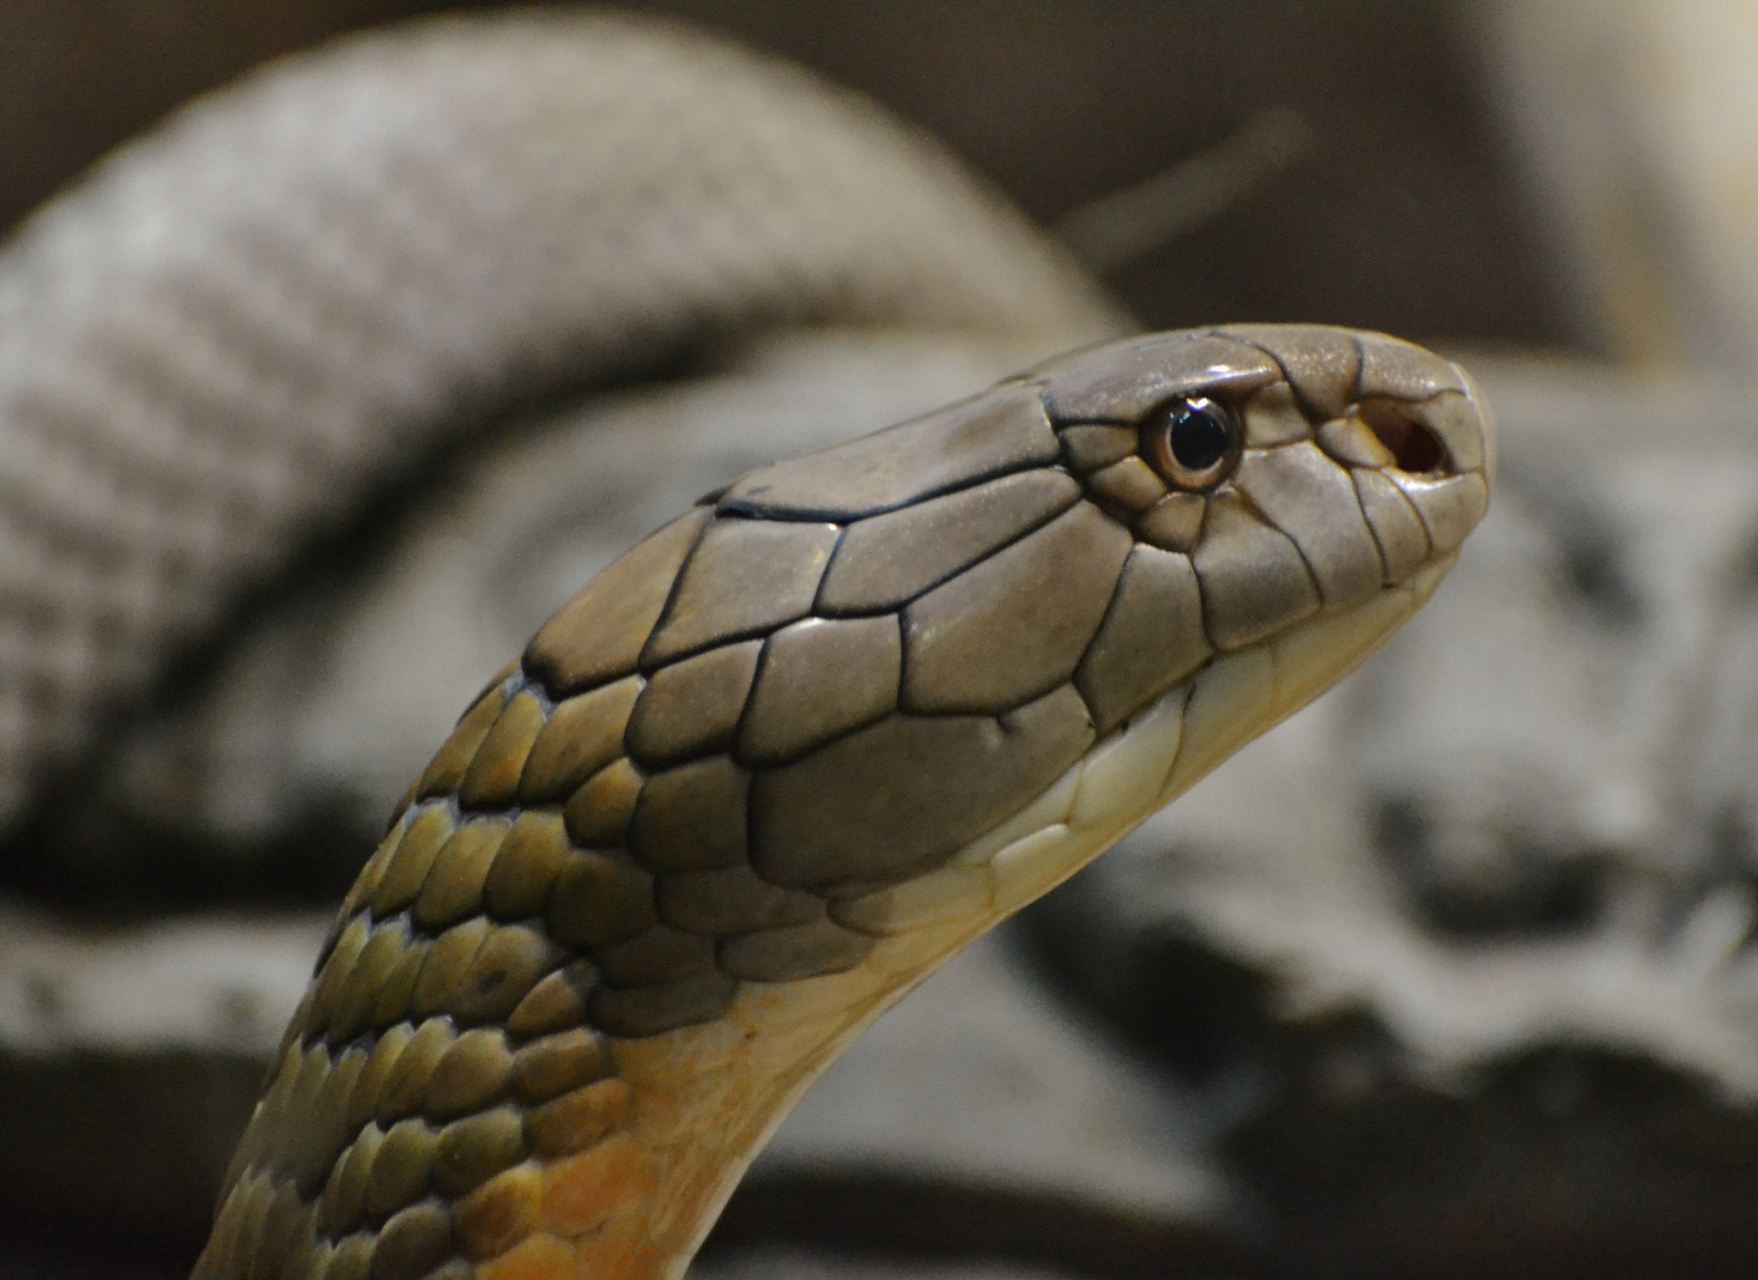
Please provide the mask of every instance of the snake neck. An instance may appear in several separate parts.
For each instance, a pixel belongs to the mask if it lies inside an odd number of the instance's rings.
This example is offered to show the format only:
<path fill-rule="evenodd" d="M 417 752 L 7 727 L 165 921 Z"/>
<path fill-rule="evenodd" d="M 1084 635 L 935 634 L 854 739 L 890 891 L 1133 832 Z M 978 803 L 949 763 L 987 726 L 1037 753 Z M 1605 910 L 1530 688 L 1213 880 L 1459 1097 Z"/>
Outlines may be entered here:
<path fill-rule="evenodd" d="M 520 1203 L 506 1219 L 545 1224 L 516 1243 L 483 1240 L 485 1251 L 507 1246 L 479 1275 L 498 1277 L 573 1275 L 668 1280 L 681 1276 L 751 1161 L 812 1082 L 870 1023 L 987 923 L 961 920 L 919 936 L 896 939 L 855 971 L 790 984 L 754 985 L 741 992 L 725 1017 L 711 1024 L 621 1045 L 615 1054 L 618 1083 L 627 1090 L 626 1126 L 586 1152 L 544 1169 L 546 1199 L 537 1205 L 510 1191 Z"/>
<path fill-rule="evenodd" d="M 720 1018 L 664 1033 L 625 1039 L 564 1026 L 585 1010 L 576 976 L 564 968 L 535 986 L 503 1028 L 461 1030 L 455 1010 L 332 1048 L 322 1035 L 290 1038 L 237 1156 L 211 1239 L 194 1272 L 195 1280 L 247 1275 L 264 1259 L 288 1260 L 300 1277 L 477 1277 L 481 1280 L 551 1280 L 561 1277 L 673 1280 L 680 1277 L 755 1154 L 812 1081 L 881 1013 L 999 916 L 992 907 L 970 907 L 923 922 L 898 915 L 860 964 L 848 971 L 795 981 L 745 983 Z M 326 959 L 300 1017 L 305 1026 L 326 1025 L 324 972 L 371 970 L 345 929 Z M 332 1007 L 328 1026 L 349 1011 Z"/>

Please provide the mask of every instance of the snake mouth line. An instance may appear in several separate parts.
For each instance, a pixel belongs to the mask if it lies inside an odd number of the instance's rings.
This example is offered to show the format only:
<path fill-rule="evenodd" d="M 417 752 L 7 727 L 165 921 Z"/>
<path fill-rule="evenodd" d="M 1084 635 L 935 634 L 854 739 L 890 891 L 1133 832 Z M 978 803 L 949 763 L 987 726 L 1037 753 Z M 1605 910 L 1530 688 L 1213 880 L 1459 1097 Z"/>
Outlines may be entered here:
<path fill-rule="evenodd" d="M 1314 616 L 1269 639 L 1217 657 L 1096 744 L 1026 807 L 955 854 L 944 867 L 869 898 L 869 926 L 884 934 L 900 934 L 963 921 L 976 931 L 991 927 L 1079 870 L 1135 825 L 1182 794 L 1242 745 L 1296 712 L 1360 664 L 1430 597 L 1456 560 L 1456 552 L 1431 562 L 1403 581 L 1354 606 Z"/>

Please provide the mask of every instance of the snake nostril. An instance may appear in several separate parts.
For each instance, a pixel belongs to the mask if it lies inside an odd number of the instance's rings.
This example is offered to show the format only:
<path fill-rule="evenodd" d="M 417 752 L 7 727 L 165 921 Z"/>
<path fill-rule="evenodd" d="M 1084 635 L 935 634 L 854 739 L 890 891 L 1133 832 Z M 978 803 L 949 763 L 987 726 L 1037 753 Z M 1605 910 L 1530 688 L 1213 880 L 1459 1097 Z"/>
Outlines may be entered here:
<path fill-rule="evenodd" d="M 1448 469 L 1449 457 L 1445 446 L 1435 432 L 1398 406 L 1382 402 L 1366 402 L 1358 407 L 1359 416 L 1392 455 L 1396 466 L 1401 470 L 1413 474 L 1436 474 Z"/>

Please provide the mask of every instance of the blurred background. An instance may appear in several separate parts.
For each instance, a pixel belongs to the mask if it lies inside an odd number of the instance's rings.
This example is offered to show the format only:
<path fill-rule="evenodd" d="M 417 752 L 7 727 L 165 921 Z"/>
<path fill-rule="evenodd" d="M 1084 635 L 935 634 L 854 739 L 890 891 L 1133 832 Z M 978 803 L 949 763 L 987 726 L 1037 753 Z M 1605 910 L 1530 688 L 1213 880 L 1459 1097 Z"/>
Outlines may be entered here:
<path fill-rule="evenodd" d="M 1143 252 L 1108 281 L 1146 326 L 1165 327 L 1211 322 L 1216 315 L 1318 316 L 1405 333 L 1559 346 L 1604 343 L 1596 319 L 1572 311 L 1535 190 L 1515 177 L 1519 154 L 1504 132 L 1478 11 L 1440 4 L 1244 5 L 1221 3 L 926 4 L 874 9 L 774 0 L 737 4 L 698 2 L 625 6 L 703 23 L 752 45 L 797 60 L 871 96 L 936 135 L 1038 221 L 1050 225 L 1096 198 L 1148 180 L 1274 109 L 1294 111 L 1312 132 L 1276 179 L 1241 191 L 1220 216 L 1194 217 L 1186 235 Z M 7 144 L 0 171 L 0 218 L 14 223 L 93 161 L 195 94 L 215 88 L 262 61 L 352 29 L 421 13 L 495 8 L 400 3 L 393 0 L 214 7 L 197 3 L 101 3 L 75 8 L 17 0 L 0 15 L 8 62 L 0 103 Z"/>
<path fill-rule="evenodd" d="M 815 1089 L 740 1190 L 694 1272 L 705 1277 L 1574 1276 L 1749 1275 L 1758 1259 L 1758 951 L 1758 409 L 1758 6 L 1733 0 L 1420 4 L 1090 0 L 843 6 L 813 0 L 698 0 L 624 8 L 693 22 L 856 89 L 932 137 L 1053 237 L 1144 327 L 1308 319 L 1395 332 L 1464 359 L 1499 409 L 1506 467 L 1491 515 L 1438 600 L 1386 653 L 899 1007 Z M 748 467 L 956 397 L 1033 355 L 1015 334 L 953 342 L 891 322 L 872 333 L 722 333 L 711 350 L 609 379 L 469 410 L 472 432 L 414 450 L 394 498 L 302 542 L 170 656 L 15 813 L 0 861 L 0 1279 L 181 1276 L 199 1248 L 216 1184 L 337 898 L 372 845 L 376 825 L 462 703 L 577 582 L 676 508 Z M 236 0 L 7 0 L 0 8 L 0 223 L 14 229 L 118 146 L 265 61 L 411 16 L 498 6 Z M 68 211 L 51 205 L 0 260 L 0 347 L 31 327 L 34 248 Z"/>

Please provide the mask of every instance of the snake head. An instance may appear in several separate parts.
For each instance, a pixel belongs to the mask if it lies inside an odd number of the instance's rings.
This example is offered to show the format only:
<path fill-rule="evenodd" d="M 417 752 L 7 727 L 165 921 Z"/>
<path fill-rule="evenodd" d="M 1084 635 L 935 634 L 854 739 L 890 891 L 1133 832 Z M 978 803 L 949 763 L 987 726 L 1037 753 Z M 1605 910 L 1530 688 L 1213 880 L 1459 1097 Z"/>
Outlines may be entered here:
<path fill-rule="evenodd" d="M 1494 451 L 1481 397 L 1455 365 L 1394 339 L 1329 329 L 1258 327 L 1149 336 L 1062 357 L 963 402 L 872 435 L 753 472 L 659 530 L 604 570 L 538 632 L 521 659 L 477 701 L 421 778 L 344 906 L 334 969 L 398 919 L 437 935 L 486 918 L 533 967 L 578 965 L 578 1015 L 601 1033 L 638 1038 L 723 1017 L 745 987 L 859 970 L 909 934 L 917 976 L 959 943 L 1064 878 L 1231 753 L 1351 670 L 1427 598 L 1484 508 Z M 347 998 L 340 978 L 314 988 L 307 1030 L 356 1035 L 371 1000 Z M 510 979 L 471 998 L 467 1016 L 517 1016 L 528 982 Z M 449 1009 L 450 987 L 436 979 L 417 1012 Z"/>
<path fill-rule="evenodd" d="M 1209 660 L 1279 636 L 1306 619 L 1346 613 L 1451 556 L 1485 511 L 1494 460 L 1494 430 L 1480 394 L 1460 368 L 1422 348 L 1382 335 L 1307 326 L 1245 326 L 1136 340 L 1062 358 L 1035 371 L 1069 471 L 1080 478 L 1091 500 L 1132 530 L 1137 542 L 1117 584 L 1107 619 L 1074 678 L 1105 733 Z"/>
<path fill-rule="evenodd" d="M 828 903 L 828 921 L 860 933 L 861 901 L 942 868 L 1018 825 L 1038 797 L 1079 793 L 1078 773 L 1150 720 L 1184 726 L 1137 763 L 1142 795 L 1105 809 L 1104 828 L 1126 827 L 1353 666 L 1424 599 L 1485 507 L 1494 449 L 1481 397 L 1455 365 L 1396 339 L 1324 328 L 1267 326 L 1152 335 L 1064 356 L 959 404 L 850 443 L 756 470 L 617 561 L 541 631 L 525 655 L 522 678 L 559 712 L 583 696 L 613 704 L 600 734 L 626 773 L 614 804 L 569 800 L 576 838 L 618 849 L 665 887 L 667 876 L 745 869 L 764 884 Z M 519 792 L 524 801 L 559 800 L 590 781 L 579 771 Z"/>

